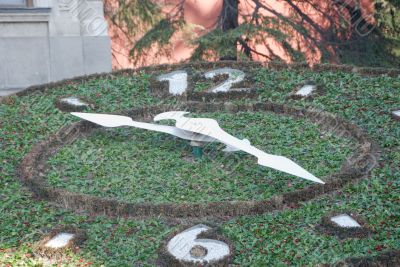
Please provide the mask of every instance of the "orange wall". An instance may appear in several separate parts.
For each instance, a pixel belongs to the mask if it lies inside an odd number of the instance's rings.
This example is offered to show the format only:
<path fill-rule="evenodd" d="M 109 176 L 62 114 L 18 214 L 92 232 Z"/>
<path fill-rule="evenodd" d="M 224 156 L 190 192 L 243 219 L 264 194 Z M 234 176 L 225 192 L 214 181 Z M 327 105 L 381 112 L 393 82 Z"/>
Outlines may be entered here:
<path fill-rule="evenodd" d="M 184 14 L 186 22 L 198 25 L 195 29 L 195 33 L 189 31 L 176 33 L 173 37 L 170 56 L 155 57 L 156 50 L 152 51 L 145 61 L 138 65 L 150 65 L 168 63 L 175 63 L 189 59 L 193 49 L 187 42 L 188 34 L 194 34 L 199 35 L 215 27 L 217 19 L 222 7 L 222 0 L 186 0 L 184 7 Z M 113 63 L 114 69 L 122 68 L 135 67 L 128 57 L 130 44 L 129 40 L 123 38 L 118 29 L 110 25 L 110 33 L 114 54 Z M 300 36 L 294 36 L 291 40 L 290 44 L 304 53 L 308 62 L 313 63 L 320 61 L 321 55 L 320 51 L 316 50 L 309 41 Z M 269 55 L 274 54 L 290 62 L 290 58 L 286 53 L 281 44 L 277 42 L 271 37 L 265 36 L 265 42 L 258 44 L 253 44 L 259 52 Z M 300 9 L 315 21 L 323 28 L 330 27 L 330 22 L 323 16 L 308 4 L 300 4 Z M 352 5 L 359 4 L 363 11 L 363 14 L 371 24 L 373 23 L 374 5 L 373 0 L 343 0 Z M 262 2 L 269 7 L 286 16 L 290 16 L 292 11 L 288 4 L 281 0 L 263 0 Z M 239 9 L 241 15 L 251 14 L 255 7 L 249 3 L 252 1 L 241 0 Z M 316 5 L 325 12 L 330 12 L 330 0 L 321 1 L 313 0 Z M 179 0 L 162 0 L 161 3 L 165 5 L 163 9 L 166 15 Z M 252 59 L 259 60 L 265 60 L 265 58 L 255 55 Z M 315 33 L 311 33 L 316 39 L 321 38 Z M 262 15 L 272 15 L 264 10 Z M 116 6 L 116 1 L 111 4 Z M 332 60 L 334 63 L 335 59 L 333 56 Z"/>

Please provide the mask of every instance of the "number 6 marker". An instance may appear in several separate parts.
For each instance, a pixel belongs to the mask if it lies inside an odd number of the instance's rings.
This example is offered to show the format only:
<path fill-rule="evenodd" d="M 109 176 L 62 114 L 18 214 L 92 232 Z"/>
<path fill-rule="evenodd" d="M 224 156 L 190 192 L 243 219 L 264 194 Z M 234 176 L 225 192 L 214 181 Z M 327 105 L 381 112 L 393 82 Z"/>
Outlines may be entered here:
<path fill-rule="evenodd" d="M 202 224 L 198 224 L 182 232 L 175 236 L 168 242 L 167 247 L 168 252 L 172 255 L 178 260 L 182 261 L 195 263 L 206 262 L 213 262 L 221 260 L 228 256 L 230 254 L 230 250 L 229 246 L 225 243 L 221 241 L 209 239 L 197 239 L 197 237 L 200 233 L 205 232 L 212 228 Z M 196 249 L 205 252 L 203 253 L 196 253 Z"/>

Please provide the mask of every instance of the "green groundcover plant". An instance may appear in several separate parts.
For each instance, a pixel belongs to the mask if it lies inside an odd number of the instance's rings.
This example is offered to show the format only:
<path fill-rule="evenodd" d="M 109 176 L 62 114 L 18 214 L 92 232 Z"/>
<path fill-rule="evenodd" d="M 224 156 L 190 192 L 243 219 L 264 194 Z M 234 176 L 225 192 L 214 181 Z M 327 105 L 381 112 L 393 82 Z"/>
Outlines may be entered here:
<path fill-rule="evenodd" d="M 334 113 L 360 126 L 379 144 L 383 151 L 379 164 L 368 178 L 354 185 L 346 186 L 341 190 L 287 210 L 261 215 L 236 217 L 218 224 L 219 231 L 232 242 L 235 249 L 233 263 L 242 266 L 280 266 L 288 265 L 309 266 L 325 263 L 334 263 L 347 257 L 376 255 L 385 250 L 400 249 L 400 124 L 389 116 L 392 110 L 400 107 L 400 79 L 386 76 L 364 77 L 354 73 L 328 71 L 317 73 L 310 70 L 278 70 L 258 69 L 255 78 L 258 84 L 259 101 L 267 100 L 302 107 L 312 107 Z M 41 266 L 44 262 L 33 255 L 32 246 L 54 227 L 76 227 L 86 231 L 87 239 L 77 252 L 69 251 L 59 266 L 153 266 L 157 264 L 157 253 L 162 241 L 179 228 L 179 223 L 164 218 L 140 219 L 93 216 L 82 211 L 70 211 L 57 208 L 47 202 L 35 199 L 18 179 L 17 170 L 20 161 L 33 145 L 65 125 L 78 120 L 74 117 L 55 108 L 54 101 L 62 95 L 79 95 L 93 102 L 100 112 L 117 112 L 139 107 L 155 105 L 161 102 L 149 93 L 149 75 L 143 73 L 135 75 L 112 75 L 79 83 L 72 82 L 55 89 L 19 97 L 13 96 L 0 105 L 0 266 Z M 307 183 L 296 178 L 257 166 L 251 158 L 240 153 L 232 155 L 230 160 L 239 162 L 235 172 L 224 172 L 220 167 L 224 162 L 218 146 L 208 147 L 201 162 L 193 162 L 189 145 L 185 142 L 160 134 L 125 128 L 124 129 L 100 130 L 65 147 L 50 159 L 51 170 L 45 176 L 50 185 L 71 191 L 135 202 L 196 202 L 220 200 L 237 200 L 266 199 L 276 194 L 304 187 Z M 205 113 L 196 115 L 218 119 L 225 130 L 237 136 L 250 139 L 255 145 L 269 152 L 304 159 L 300 163 L 320 177 L 331 174 L 339 169 L 341 162 L 355 149 L 349 140 L 328 134 L 321 134 L 317 126 L 305 120 L 297 120 L 272 114 L 243 112 L 235 115 L 224 113 Z M 353 238 L 342 240 L 316 232 L 315 227 L 325 215 L 342 210 L 350 210 L 362 217 L 374 233 L 368 238 Z M 287 99 L 287 95 L 300 84 L 312 80 L 323 86 L 324 94 L 309 101 Z"/>

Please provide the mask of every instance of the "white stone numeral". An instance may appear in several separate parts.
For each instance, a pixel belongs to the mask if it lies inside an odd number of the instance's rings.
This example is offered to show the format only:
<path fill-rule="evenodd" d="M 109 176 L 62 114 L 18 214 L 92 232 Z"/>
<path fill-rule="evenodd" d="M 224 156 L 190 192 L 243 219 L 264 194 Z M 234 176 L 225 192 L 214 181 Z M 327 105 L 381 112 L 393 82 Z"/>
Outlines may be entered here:
<path fill-rule="evenodd" d="M 350 227 L 361 227 L 361 225 L 354 219 L 350 216 L 346 214 L 341 214 L 331 218 L 330 220 L 341 227 L 347 228 Z"/>
<path fill-rule="evenodd" d="M 400 120 L 400 110 L 397 110 L 392 112 L 392 116 L 397 119 Z"/>
<path fill-rule="evenodd" d="M 211 89 L 209 91 L 215 93 L 220 92 L 226 92 L 230 90 L 233 85 L 240 82 L 244 80 L 245 76 L 244 72 L 240 70 L 229 68 L 219 68 L 221 69 L 216 69 L 205 73 L 204 75 L 207 79 L 211 79 L 218 75 L 228 74 L 229 76 L 227 80 Z M 169 81 L 169 92 L 173 95 L 181 95 L 187 90 L 188 84 L 188 76 L 187 72 L 182 70 L 177 70 L 179 71 L 175 71 L 165 74 L 160 75 L 155 78 L 159 81 Z"/>
<path fill-rule="evenodd" d="M 230 254 L 230 250 L 229 246 L 225 243 L 221 241 L 209 239 L 197 239 L 197 236 L 201 233 L 210 230 L 211 228 L 207 226 L 202 224 L 198 224 L 182 232 L 175 236 L 168 242 L 167 247 L 168 252 L 176 258 L 177 260 L 189 262 L 198 263 L 206 261 L 209 262 L 213 262 L 218 261 L 224 258 Z M 193 248 L 200 248 L 200 250 L 204 251 L 203 255 L 196 254 L 193 252 Z"/>
<path fill-rule="evenodd" d="M 61 248 L 67 246 L 69 242 L 73 239 L 75 235 L 74 234 L 66 233 L 59 233 L 50 240 L 44 246 L 56 249 L 54 248 Z"/>
<path fill-rule="evenodd" d="M 316 85 L 307 84 L 303 86 L 294 94 L 297 96 L 306 97 L 312 94 L 316 89 L 317 88 Z"/>
<path fill-rule="evenodd" d="M 233 84 L 239 83 L 239 82 L 243 81 L 245 77 L 245 73 L 243 71 L 235 69 L 229 68 L 222 68 L 218 69 L 215 69 L 204 74 L 207 79 L 211 79 L 218 75 L 227 74 L 229 75 L 228 79 L 222 83 L 211 89 L 210 91 L 215 93 L 218 92 L 226 92 L 230 90 Z"/>
<path fill-rule="evenodd" d="M 168 81 L 169 83 L 169 92 L 173 95 L 181 95 L 187 90 L 188 84 L 187 78 L 188 76 L 186 71 L 179 70 L 177 71 L 171 72 L 166 74 L 160 75 L 157 78 L 158 81 Z"/>
<path fill-rule="evenodd" d="M 60 102 L 62 102 L 69 105 L 77 107 L 88 106 L 88 103 L 87 103 L 83 101 L 77 97 L 73 96 L 69 96 L 71 97 L 67 97 L 60 99 Z"/>

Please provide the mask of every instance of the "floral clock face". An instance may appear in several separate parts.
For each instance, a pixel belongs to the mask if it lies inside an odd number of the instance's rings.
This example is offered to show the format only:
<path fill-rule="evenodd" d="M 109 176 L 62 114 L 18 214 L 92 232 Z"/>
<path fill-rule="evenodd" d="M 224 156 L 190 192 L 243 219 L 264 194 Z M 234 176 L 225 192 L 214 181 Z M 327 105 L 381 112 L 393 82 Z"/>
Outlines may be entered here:
<path fill-rule="evenodd" d="M 147 71 L 150 83 L 148 90 L 155 103 L 132 109 L 117 110 L 111 113 L 127 116 L 141 128 L 118 127 L 115 121 L 108 121 L 110 128 L 102 127 L 84 120 L 75 120 L 44 140 L 35 145 L 22 162 L 20 170 L 23 181 L 39 196 L 69 209 L 86 211 L 91 213 L 138 218 L 168 218 L 184 221 L 177 231 L 170 235 L 161 246 L 159 253 L 160 262 L 167 266 L 175 264 L 228 264 L 234 256 L 235 245 L 217 231 L 219 223 L 235 217 L 263 214 L 295 206 L 339 189 L 362 178 L 372 170 L 379 155 L 379 150 L 365 133 L 357 126 L 330 113 L 293 104 L 293 101 L 306 102 L 324 93 L 320 86 L 310 81 L 298 84 L 287 96 L 292 101 L 290 105 L 260 100 L 258 84 L 255 77 L 257 66 L 242 68 L 238 65 L 204 65 L 196 66 L 177 66 Z M 192 153 L 193 148 L 190 141 L 162 132 L 144 130 L 161 124 L 151 120 L 157 115 L 171 110 L 188 111 L 192 118 L 210 118 L 218 122 L 221 128 L 239 140 L 250 140 L 239 149 L 227 150 L 226 143 L 208 142 L 202 149 L 202 156 L 198 157 Z M 243 153 L 250 144 L 258 150 L 290 158 L 326 183 L 314 183 L 277 170 L 258 165 L 254 155 Z M 65 111 L 100 113 L 88 97 L 79 95 L 68 95 L 57 99 Z M 175 127 L 174 123 L 167 122 L 166 127 Z"/>

